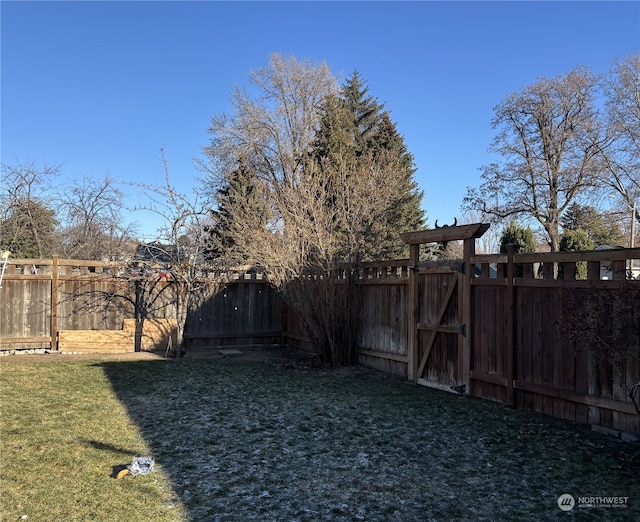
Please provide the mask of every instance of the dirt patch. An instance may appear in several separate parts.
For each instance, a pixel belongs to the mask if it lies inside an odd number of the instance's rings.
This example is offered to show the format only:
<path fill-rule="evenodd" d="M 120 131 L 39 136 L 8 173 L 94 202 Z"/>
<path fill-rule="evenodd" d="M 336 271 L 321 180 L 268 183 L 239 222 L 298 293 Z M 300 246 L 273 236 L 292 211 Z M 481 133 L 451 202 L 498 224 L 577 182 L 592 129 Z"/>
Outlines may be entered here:
<path fill-rule="evenodd" d="M 69 354 L 52 351 L 44 354 L 13 354 L 0 357 L 0 365 L 15 363 L 39 363 L 63 360 L 63 359 L 72 360 L 97 360 L 121 361 L 133 360 L 131 361 L 158 359 L 160 355 L 149 352 L 133 352 L 129 353 L 99 354 L 82 353 L 76 354 Z"/>
<path fill-rule="evenodd" d="M 320 363 L 315 354 L 309 351 L 294 347 L 280 346 L 276 345 L 260 346 L 225 346 L 191 350 L 185 355 L 185 359 L 220 359 L 244 361 L 261 362 L 275 368 L 295 371 L 302 374 L 358 375 L 376 372 L 376 370 L 357 365 L 350 365 L 334 367 Z"/>
<path fill-rule="evenodd" d="M 256 344 L 249 346 L 223 346 L 201 347 L 189 349 L 183 357 L 175 360 L 225 360 L 243 362 L 260 362 L 274 368 L 294 371 L 298 373 L 353 376 L 371 373 L 377 373 L 377 370 L 357 365 L 350 365 L 334 367 L 320 363 L 314 353 L 300 348 L 274 345 L 261 346 Z M 0 365 L 15 363 L 43 363 L 61 359 L 76 360 L 125 361 L 138 361 L 165 358 L 165 352 L 141 352 L 106 354 L 102 353 L 60 353 L 55 351 L 42 354 L 13 354 L 0 357 Z"/>

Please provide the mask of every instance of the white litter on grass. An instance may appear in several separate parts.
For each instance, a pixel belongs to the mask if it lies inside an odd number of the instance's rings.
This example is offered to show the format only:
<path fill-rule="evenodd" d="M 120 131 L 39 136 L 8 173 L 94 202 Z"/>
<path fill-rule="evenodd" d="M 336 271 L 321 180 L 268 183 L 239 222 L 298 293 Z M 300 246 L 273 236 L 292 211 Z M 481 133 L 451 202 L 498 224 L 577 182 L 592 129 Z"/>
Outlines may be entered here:
<path fill-rule="evenodd" d="M 145 475 L 149 474 L 154 471 L 154 460 L 149 457 L 134 457 L 132 463 L 128 466 L 127 466 L 132 476 L 141 475 Z"/>

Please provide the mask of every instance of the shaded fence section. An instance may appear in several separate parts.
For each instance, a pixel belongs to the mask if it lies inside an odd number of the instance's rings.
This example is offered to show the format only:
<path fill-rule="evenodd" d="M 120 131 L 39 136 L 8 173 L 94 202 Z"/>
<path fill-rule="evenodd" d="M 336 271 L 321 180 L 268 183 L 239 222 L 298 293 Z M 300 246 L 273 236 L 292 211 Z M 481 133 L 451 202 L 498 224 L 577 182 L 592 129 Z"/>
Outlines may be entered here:
<path fill-rule="evenodd" d="M 275 289 L 267 283 L 260 273 L 250 271 L 227 274 L 219 279 L 199 282 L 201 286 L 198 304 L 189 312 L 185 329 L 185 338 L 190 346 L 199 347 L 241 345 L 285 344 L 285 323 L 286 311 L 284 303 Z"/>
<path fill-rule="evenodd" d="M 632 279 L 634 266 L 640 256 L 640 249 L 618 249 L 599 252 L 541 254 L 473 255 L 470 260 L 479 270 L 470 287 L 473 312 L 471 366 L 471 387 L 473 395 L 496 400 L 517 407 L 583 423 L 593 424 L 625 432 L 640 433 L 640 423 L 629 395 L 630 387 L 640 381 L 640 350 L 637 344 L 640 332 L 640 281 Z M 628 341 L 628 357 L 620 357 L 622 344 Z M 616 343 L 617 355 L 606 346 Z M 601 342 L 592 343 L 594 334 Z M 626 330 L 627 340 L 620 338 Z"/>
<path fill-rule="evenodd" d="M 360 279 L 363 306 L 361 320 L 358 362 L 385 372 L 403 376 L 407 376 L 408 350 L 408 325 L 407 318 L 409 270 L 407 259 L 390 261 L 385 263 L 370 263 L 363 266 L 362 275 Z"/>

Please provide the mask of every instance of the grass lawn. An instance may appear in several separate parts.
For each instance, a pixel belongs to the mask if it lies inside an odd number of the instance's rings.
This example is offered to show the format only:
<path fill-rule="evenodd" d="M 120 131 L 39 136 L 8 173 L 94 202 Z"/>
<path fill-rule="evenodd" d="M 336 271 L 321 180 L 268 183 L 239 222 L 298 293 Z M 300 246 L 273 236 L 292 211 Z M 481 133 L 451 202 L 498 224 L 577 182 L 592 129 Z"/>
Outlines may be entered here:
<path fill-rule="evenodd" d="M 372 372 L 324 373 L 284 369 L 260 362 L 192 359 L 129 361 L 79 360 L 53 356 L 46 362 L 1 363 L 1 520 L 72 521 L 331 521 L 640 520 L 640 447 L 591 432 L 589 428 L 409 384 L 405 380 Z M 566 492 L 575 496 L 629 496 L 627 508 L 577 508 L 565 513 L 558 508 L 557 498 Z M 111 478 L 112 466 L 130 463 L 133 456 L 153 456 L 157 470 L 149 475 L 117 480 Z"/>

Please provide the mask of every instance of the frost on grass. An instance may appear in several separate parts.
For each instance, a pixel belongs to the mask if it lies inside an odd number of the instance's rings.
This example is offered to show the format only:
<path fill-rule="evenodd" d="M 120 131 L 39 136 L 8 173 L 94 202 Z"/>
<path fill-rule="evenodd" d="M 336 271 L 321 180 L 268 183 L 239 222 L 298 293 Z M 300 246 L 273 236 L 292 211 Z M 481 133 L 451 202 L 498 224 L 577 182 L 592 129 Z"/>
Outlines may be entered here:
<path fill-rule="evenodd" d="M 587 428 L 513 410 L 494 404 L 409 385 L 400 379 L 372 373 L 353 376 L 309 375 L 259 364 L 222 361 L 141 362 L 137 368 L 119 366 L 108 371 L 114 388 L 143 432 L 157 462 L 162 466 L 184 503 L 192 520 L 381 521 L 423 521 L 529 519 L 554 521 L 560 515 L 556 500 L 562 493 L 630 495 L 630 508 L 606 515 L 623 521 L 635 518 L 640 510 L 640 478 L 640 467 L 626 458 L 631 447 L 590 433 Z M 149 372 L 149 378 L 134 387 L 127 384 L 126 372 Z"/>

